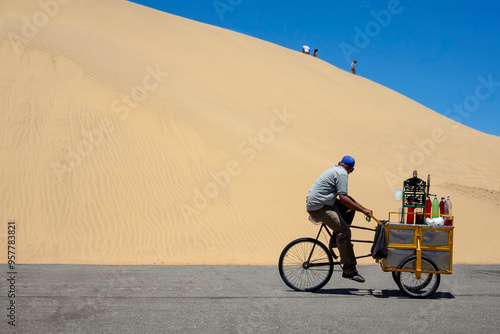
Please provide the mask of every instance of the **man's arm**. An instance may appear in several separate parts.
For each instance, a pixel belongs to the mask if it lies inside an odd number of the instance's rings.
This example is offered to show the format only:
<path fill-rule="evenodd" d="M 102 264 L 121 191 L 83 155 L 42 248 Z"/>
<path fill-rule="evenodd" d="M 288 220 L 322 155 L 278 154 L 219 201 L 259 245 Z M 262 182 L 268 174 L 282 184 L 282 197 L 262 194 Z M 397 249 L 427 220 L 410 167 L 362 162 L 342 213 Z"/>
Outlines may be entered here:
<path fill-rule="evenodd" d="M 366 208 L 357 202 L 349 196 L 344 194 L 340 194 L 339 197 L 340 202 L 347 207 L 356 211 L 362 212 L 364 214 L 368 216 L 369 214 L 373 213 L 373 211 Z"/>

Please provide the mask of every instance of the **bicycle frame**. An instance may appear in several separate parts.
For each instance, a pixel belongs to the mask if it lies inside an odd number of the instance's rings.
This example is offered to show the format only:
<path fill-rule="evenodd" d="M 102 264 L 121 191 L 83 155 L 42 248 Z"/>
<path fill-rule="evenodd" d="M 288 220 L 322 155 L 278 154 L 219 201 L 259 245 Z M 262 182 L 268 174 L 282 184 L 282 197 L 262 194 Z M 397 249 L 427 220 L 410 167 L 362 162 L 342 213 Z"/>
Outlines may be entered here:
<path fill-rule="evenodd" d="M 326 224 L 322 223 L 315 239 L 318 241 L 322 231 L 324 228 L 330 238 L 332 238 L 333 234 L 330 229 Z M 316 266 L 329 265 L 328 263 L 317 263 L 311 264 L 310 262 L 312 255 L 314 252 L 315 247 L 314 245 L 307 261 L 310 267 Z M 363 230 L 367 230 L 375 232 L 377 229 L 371 228 L 352 225 L 348 227 Z M 351 242 L 356 243 L 372 243 L 373 245 L 373 240 L 369 240 L 351 239 Z M 366 254 L 364 255 L 357 256 L 354 258 L 358 259 L 372 256 L 370 254 Z M 332 249 L 328 247 L 331 251 L 333 258 L 336 260 L 339 258 Z M 335 260 L 334 264 L 340 264 L 340 262 Z M 379 224 L 380 222 L 376 218 L 375 219 Z"/>

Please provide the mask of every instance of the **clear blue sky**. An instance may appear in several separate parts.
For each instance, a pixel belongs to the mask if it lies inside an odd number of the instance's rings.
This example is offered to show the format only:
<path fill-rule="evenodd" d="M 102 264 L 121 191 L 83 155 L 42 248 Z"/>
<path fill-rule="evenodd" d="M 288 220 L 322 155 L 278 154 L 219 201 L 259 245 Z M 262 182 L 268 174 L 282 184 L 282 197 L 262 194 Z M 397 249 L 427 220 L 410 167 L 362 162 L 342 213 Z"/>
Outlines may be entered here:
<path fill-rule="evenodd" d="M 500 2 L 491 0 L 470 1 L 393 0 L 370 1 L 338 0 L 290 0 L 286 1 L 252 0 L 218 0 L 188 1 L 134 0 L 133 2 L 187 18 L 239 32 L 299 51 L 304 43 L 312 49 L 319 49 L 318 57 L 349 72 L 352 59 L 358 60 L 357 74 L 388 87 L 440 113 L 478 130 L 500 137 Z"/>

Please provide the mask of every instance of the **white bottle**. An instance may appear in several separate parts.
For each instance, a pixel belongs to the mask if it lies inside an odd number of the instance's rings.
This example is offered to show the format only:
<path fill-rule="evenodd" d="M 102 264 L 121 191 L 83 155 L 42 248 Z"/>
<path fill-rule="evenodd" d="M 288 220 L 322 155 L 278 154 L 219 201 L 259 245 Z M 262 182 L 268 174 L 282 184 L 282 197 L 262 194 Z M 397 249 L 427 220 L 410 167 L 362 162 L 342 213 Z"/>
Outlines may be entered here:
<path fill-rule="evenodd" d="M 452 204 L 450 199 L 448 195 L 444 207 L 444 214 L 447 215 L 452 215 Z M 453 224 L 453 219 L 450 217 L 445 217 L 445 220 L 444 225 L 447 226 L 452 226 Z"/>

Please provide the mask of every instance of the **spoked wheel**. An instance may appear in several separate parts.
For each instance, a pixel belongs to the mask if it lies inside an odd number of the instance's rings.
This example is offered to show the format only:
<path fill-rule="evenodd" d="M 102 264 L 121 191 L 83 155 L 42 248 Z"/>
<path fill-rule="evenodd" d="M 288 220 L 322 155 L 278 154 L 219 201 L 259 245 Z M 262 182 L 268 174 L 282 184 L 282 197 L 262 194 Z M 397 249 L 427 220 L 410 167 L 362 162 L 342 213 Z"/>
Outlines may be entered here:
<path fill-rule="evenodd" d="M 393 279 L 394 281 L 398 286 L 399 288 L 399 278 L 398 276 L 399 272 L 397 272 L 393 271 L 392 274 Z"/>
<path fill-rule="evenodd" d="M 415 288 L 419 290 L 426 287 L 431 281 L 432 279 L 432 275 L 428 275 L 426 280 L 419 286 L 415 287 Z M 398 276 L 402 273 L 394 271 L 393 270 L 392 275 L 394 281 L 398 286 L 399 288 L 400 282 L 400 276 Z"/>
<path fill-rule="evenodd" d="M 310 238 L 304 238 L 293 241 L 284 248 L 279 259 L 279 271 L 281 277 L 287 286 L 297 291 L 302 291 L 311 292 L 319 290 L 328 283 L 332 275 L 333 269 L 333 260 L 331 255 L 326 246 L 318 240 Z"/>
<path fill-rule="evenodd" d="M 411 297 L 418 298 L 424 298 L 433 294 L 437 289 L 440 283 L 440 274 L 432 273 L 421 273 L 418 280 L 415 272 L 401 272 L 393 272 L 393 277 L 401 291 Z M 416 263 L 417 257 L 414 255 L 403 260 L 398 267 L 398 269 L 407 270 L 416 270 Z M 421 269 L 425 271 L 438 271 L 437 267 L 433 261 L 425 257 L 421 257 Z"/>

